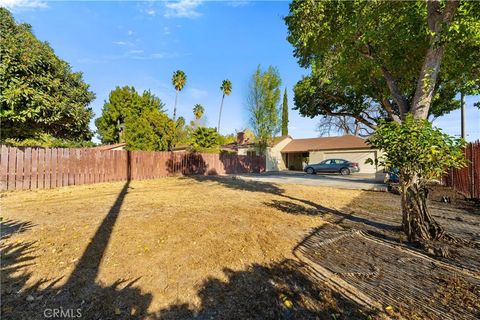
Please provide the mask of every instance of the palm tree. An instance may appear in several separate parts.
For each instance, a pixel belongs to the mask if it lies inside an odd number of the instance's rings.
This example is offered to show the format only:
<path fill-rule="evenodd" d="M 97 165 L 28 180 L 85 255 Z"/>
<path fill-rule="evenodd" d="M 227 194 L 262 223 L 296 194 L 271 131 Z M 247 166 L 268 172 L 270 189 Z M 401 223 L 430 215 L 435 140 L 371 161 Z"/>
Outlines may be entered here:
<path fill-rule="evenodd" d="M 176 109 L 177 105 L 178 93 L 182 90 L 186 83 L 186 75 L 182 70 L 178 70 L 174 72 L 172 79 L 172 83 L 175 88 L 176 92 L 175 102 L 173 116 L 173 120 L 175 123 L 176 117 Z"/>
<path fill-rule="evenodd" d="M 197 127 L 199 126 L 199 122 L 202 117 L 204 113 L 204 107 L 200 104 L 195 104 L 194 108 L 193 106 L 193 111 L 195 118 L 196 125 Z"/>
<path fill-rule="evenodd" d="M 221 104 L 219 115 L 218 125 L 217 128 L 217 132 L 221 133 L 220 132 L 220 125 L 221 117 L 223 106 L 223 104 L 225 96 L 227 96 L 231 94 L 232 89 L 232 85 L 230 80 L 227 79 L 222 81 L 222 84 L 220 88 L 221 89 L 223 94 Z"/>

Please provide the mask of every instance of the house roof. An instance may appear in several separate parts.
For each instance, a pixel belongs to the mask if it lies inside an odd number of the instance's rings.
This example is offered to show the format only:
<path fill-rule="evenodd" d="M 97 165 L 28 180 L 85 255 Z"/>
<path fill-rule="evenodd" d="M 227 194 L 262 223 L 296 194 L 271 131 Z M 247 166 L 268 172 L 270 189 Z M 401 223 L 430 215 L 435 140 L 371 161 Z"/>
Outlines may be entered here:
<path fill-rule="evenodd" d="M 125 147 L 126 145 L 126 143 L 119 143 L 115 144 L 101 145 L 93 148 L 104 151 L 108 150 L 112 150 L 118 148 Z"/>
<path fill-rule="evenodd" d="M 286 136 L 282 136 L 274 137 L 272 142 L 272 146 L 274 146 L 281 142 L 285 139 L 288 138 L 293 139 L 288 135 L 284 135 Z"/>
<path fill-rule="evenodd" d="M 294 139 L 283 148 L 281 152 L 285 153 L 314 151 L 327 150 L 357 149 L 370 149 L 370 147 L 363 138 L 351 135 L 344 135 L 346 136 L 328 137 L 313 138 L 301 139 Z"/>

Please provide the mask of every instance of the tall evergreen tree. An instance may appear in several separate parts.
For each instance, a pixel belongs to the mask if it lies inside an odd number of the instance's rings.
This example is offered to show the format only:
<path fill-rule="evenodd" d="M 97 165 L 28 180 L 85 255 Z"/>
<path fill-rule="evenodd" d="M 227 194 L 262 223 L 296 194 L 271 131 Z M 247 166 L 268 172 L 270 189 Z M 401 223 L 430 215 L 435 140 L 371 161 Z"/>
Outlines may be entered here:
<path fill-rule="evenodd" d="M 288 104 L 287 89 L 285 88 L 284 92 L 282 110 L 282 136 L 287 136 L 288 134 L 288 121 L 289 123 L 288 116 Z"/>

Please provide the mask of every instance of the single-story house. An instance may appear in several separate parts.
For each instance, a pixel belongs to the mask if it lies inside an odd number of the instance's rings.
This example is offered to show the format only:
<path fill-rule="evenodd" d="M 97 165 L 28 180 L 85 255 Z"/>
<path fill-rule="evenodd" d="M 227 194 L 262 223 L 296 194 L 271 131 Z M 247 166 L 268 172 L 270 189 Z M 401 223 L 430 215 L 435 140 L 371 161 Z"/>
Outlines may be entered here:
<path fill-rule="evenodd" d="M 290 170 L 301 171 L 309 163 L 318 163 L 326 159 L 342 159 L 358 163 L 360 167 L 361 173 L 382 173 L 384 169 L 380 169 L 373 165 L 364 163 L 368 158 L 375 159 L 379 158 L 379 151 L 371 148 L 362 137 L 350 135 L 299 139 L 294 139 L 290 136 L 282 136 L 274 138 L 266 153 L 266 171 L 277 171 Z M 245 137 L 245 132 L 237 132 L 237 142 L 222 146 L 222 149 L 237 153 L 239 155 L 257 155 L 260 153 L 253 140 Z"/>
<path fill-rule="evenodd" d="M 379 158 L 379 151 L 371 148 L 366 142 L 366 140 L 360 137 L 351 135 L 345 135 L 346 136 L 326 137 L 299 139 L 294 139 L 289 136 L 278 138 L 268 149 L 266 157 L 267 159 L 267 171 L 294 170 L 302 170 L 307 163 L 318 163 L 326 159 L 344 159 L 353 162 L 358 162 L 362 173 L 376 173 L 381 171 L 374 165 L 364 163 L 368 158 L 375 159 Z"/>

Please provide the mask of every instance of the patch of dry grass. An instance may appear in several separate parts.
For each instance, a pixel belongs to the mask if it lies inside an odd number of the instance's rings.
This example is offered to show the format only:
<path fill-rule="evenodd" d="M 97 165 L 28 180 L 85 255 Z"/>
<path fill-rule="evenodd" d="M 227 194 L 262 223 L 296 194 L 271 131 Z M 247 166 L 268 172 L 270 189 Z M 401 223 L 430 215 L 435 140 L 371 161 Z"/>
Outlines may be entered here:
<path fill-rule="evenodd" d="M 101 259 L 98 270 L 88 270 L 94 273 L 96 283 L 109 285 L 120 279 L 133 280 L 142 293 L 148 293 L 152 297 L 148 307 L 149 313 L 184 303 L 193 311 L 204 303 L 198 292 L 208 278 L 223 282 L 230 280 L 225 270 L 242 272 L 254 266 L 267 266 L 292 258 L 292 249 L 311 229 L 325 223 L 323 217 L 329 210 L 390 212 L 398 209 L 398 198 L 389 194 L 295 185 L 274 185 L 239 181 L 231 178 L 166 178 L 157 180 L 131 182 L 109 234 L 101 236 L 101 241 L 107 241 L 104 251 L 99 245 L 96 253 Z M 78 269 L 79 261 L 94 237 L 99 227 L 124 187 L 123 182 L 55 189 L 7 193 L 2 194 L 2 217 L 4 221 L 29 222 L 33 225 L 22 232 L 10 234 L 4 241 L 4 245 L 35 242 L 32 263 L 18 269 L 17 273 L 31 273 L 23 287 L 28 288 L 44 278 L 43 288 L 56 279 L 60 279 L 53 287 L 65 285 L 73 271 Z M 275 205 L 283 201 L 298 205 L 300 210 L 289 212 Z M 10 276 L 19 276 L 13 272 Z"/>

